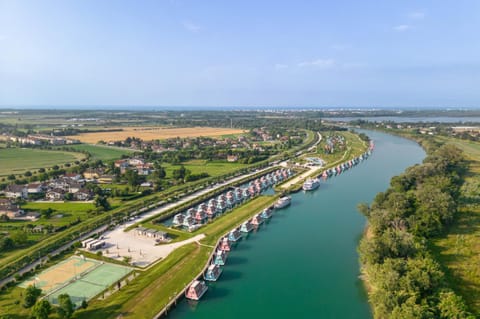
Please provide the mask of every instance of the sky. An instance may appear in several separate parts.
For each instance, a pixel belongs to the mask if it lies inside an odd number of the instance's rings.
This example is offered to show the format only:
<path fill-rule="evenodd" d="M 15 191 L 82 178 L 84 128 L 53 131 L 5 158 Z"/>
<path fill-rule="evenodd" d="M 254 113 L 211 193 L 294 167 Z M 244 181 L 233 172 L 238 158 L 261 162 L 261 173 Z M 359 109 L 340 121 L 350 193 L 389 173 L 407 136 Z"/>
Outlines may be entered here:
<path fill-rule="evenodd" d="M 27 106 L 196 106 L 237 106 L 360 107 L 480 107 L 480 0 L 437 1 L 385 0 L 338 0 L 334 1 L 280 0 L 190 0 L 123 1 L 119 0 L 0 0 L 0 107 Z"/>

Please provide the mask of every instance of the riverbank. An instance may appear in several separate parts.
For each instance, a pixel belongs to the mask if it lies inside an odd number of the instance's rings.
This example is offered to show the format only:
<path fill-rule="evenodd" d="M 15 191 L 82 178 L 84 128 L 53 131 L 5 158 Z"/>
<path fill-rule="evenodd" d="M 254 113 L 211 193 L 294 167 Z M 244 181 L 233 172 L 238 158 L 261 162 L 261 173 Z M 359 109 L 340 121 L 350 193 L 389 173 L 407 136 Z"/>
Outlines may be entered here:
<path fill-rule="evenodd" d="M 362 238 L 359 247 L 362 274 L 362 278 L 366 284 L 373 313 L 375 318 L 405 318 L 415 313 L 415 318 L 425 317 L 427 313 L 434 314 L 436 318 L 450 318 L 449 314 L 457 313 L 461 319 L 469 316 L 461 299 L 443 283 L 445 278 L 440 266 L 428 253 L 426 243 L 444 230 L 455 219 L 455 212 L 458 206 L 458 194 L 464 172 L 464 162 L 457 149 L 450 146 L 445 146 L 438 148 L 428 148 L 428 155 L 423 164 L 409 169 L 403 174 L 392 179 L 390 188 L 377 196 L 371 205 L 360 205 L 359 209 L 369 220 L 368 236 Z M 421 273 L 423 279 L 417 277 Z M 400 279 L 392 281 L 392 277 Z"/>

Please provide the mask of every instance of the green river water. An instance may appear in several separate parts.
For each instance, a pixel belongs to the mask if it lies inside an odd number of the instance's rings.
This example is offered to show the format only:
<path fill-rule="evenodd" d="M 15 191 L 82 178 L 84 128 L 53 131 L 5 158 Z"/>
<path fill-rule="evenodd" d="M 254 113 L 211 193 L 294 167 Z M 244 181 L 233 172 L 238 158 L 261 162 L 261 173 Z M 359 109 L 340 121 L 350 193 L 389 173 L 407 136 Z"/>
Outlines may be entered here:
<path fill-rule="evenodd" d="M 365 226 L 365 218 L 357 212 L 356 205 L 360 202 L 370 202 L 378 192 L 383 191 L 388 187 L 390 178 L 402 172 L 409 166 L 420 162 L 426 154 L 416 143 L 394 136 L 368 131 L 368 135 L 375 141 L 375 149 L 371 157 L 347 172 L 323 182 L 317 191 L 306 193 L 302 192 L 292 195 L 292 206 L 275 212 L 271 221 L 239 242 L 230 253 L 222 275 L 216 283 L 209 283 L 209 289 L 200 302 L 194 303 L 184 300 L 169 314 L 169 318 L 223 318 L 350 318 L 355 319 L 372 318 L 363 285 L 359 278 L 358 256 L 356 248 Z"/>

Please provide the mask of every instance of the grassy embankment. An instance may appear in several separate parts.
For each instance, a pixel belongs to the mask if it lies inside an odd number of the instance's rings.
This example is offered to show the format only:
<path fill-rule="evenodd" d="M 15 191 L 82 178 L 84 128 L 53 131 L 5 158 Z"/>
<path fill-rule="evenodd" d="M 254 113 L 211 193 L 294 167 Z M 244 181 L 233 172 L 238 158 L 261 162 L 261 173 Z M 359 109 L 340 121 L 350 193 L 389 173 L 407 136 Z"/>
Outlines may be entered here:
<path fill-rule="evenodd" d="M 12 174 L 22 174 L 28 171 L 33 171 L 42 168 L 48 168 L 57 165 L 62 165 L 66 163 L 72 163 L 78 160 L 85 158 L 85 154 L 62 151 L 55 151 L 34 149 L 22 148 L 5 148 L 0 153 L 0 176 L 6 176 Z"/>
<path fill-rule="evenodd" d="M 478 316 L 480 316 L 480 243 L 478 239 L 480 236 L 480 143 L 469 141 L 450 138 L 444 138 L 440 137 L 439 140 L 453 144 L 464 151 L 469 161 L 469 172 L 462 190 L 462 203 L 456 220 L 452 226 L 440 237 L 432 241 L 431 248 L 436 258 L 444 267 L 445 274 L 448 281 L 452 288 L 464 298 L 469 308 Z"/>

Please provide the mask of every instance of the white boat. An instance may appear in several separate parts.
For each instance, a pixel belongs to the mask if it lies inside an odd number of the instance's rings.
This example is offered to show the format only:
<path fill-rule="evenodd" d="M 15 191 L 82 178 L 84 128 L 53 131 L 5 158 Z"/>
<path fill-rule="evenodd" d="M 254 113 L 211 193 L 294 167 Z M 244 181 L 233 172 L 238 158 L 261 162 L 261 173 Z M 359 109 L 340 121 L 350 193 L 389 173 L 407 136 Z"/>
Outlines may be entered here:
<path fill-rule="evenodd" d="M 302 188 L 306 191 L 311 191 L 317 189 L 320 185 L 320 180 L 317 178 L 312 179 L 308 178 L 304 183 Z"/>
<path fill-rule="evenodd" d="M 274 205 L 274 206 L 276 209 L 280 209 L 285 207 L 289 205 L 290 205 L 291 201 L 291 197 L 289 196 L 283 196 L 285 197 L 281 197 Z"/>

